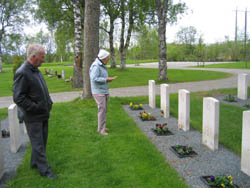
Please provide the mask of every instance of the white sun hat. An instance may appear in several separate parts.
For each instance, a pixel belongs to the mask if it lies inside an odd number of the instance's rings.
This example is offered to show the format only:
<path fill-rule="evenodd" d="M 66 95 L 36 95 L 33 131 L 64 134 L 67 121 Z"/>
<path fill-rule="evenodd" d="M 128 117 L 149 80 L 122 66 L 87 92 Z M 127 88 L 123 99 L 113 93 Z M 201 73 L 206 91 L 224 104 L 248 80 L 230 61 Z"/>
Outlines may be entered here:
<path fill-rule="evenodd" d="M 104 59 L 110 55 L 111 54 L 107 51 L 103 49 L 100 49 L 100 50 L 98 54 L 98 58 L 102 60 L 103 59 Z"/>

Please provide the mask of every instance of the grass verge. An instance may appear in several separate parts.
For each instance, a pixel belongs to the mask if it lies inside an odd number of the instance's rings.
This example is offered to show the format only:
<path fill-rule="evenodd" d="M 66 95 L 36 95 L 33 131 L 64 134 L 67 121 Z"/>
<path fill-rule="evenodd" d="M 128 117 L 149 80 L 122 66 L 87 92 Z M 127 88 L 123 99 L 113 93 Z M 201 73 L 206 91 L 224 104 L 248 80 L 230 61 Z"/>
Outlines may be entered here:
<path fill-rule="evenodd" d="M 6 108 L 2 108 L 4 109 L 0 109 L 0 120 L 1 120 L 5 119 L 8 115 L 8 109 Z"/>
<path fill-rule="evenodd" d="M 250 62 L 247 63 L 247 68 L 246 66 L 246 62 L 238 62 L 234 63 L 228 63 L 216 64 L 206 65 L 203 67 L 208 68 L 221 68 L 236 69 L 250 69 Z"/>

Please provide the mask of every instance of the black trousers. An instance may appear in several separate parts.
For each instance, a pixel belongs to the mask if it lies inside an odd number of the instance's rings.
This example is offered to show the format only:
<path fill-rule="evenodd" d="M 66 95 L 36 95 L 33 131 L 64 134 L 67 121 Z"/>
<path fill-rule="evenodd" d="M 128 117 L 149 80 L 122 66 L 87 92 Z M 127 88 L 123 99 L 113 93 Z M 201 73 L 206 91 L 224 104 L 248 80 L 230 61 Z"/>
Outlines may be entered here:
<path fill-rule="evenodd" d="M 41 174 L 45 174 L 49 167 L 48 166 L 46 156 L 46 149 L 48 134 L 48 120 L 44 120 L 46 121 L 36 122 L 25 122 L 26 128 L 27 128 L 27 132 L 29 137 L 32 149 L 30 165 L 31 165 L 31 168 L 37 167 L 37 168 Z"/>

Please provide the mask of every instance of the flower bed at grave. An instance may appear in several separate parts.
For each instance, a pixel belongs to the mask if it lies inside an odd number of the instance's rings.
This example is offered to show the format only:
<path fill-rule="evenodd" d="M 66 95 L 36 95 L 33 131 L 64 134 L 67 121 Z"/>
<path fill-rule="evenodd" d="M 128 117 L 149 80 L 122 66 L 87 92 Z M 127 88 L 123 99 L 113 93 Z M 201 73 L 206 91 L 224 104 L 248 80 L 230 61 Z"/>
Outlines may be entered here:
<path fill-rule="evenodd" d="M 198 154 L 194 151 L 193 151 L 192 147 L 190 147 L 186 145 L 174 145 L 176 146 L 171 146 L 171 149 L 179 158 L 190 157 L 197 155 Z"/>
<path fill-rule="evenodd" d="M 224 98 L 224 101 L 231 102 L 237 102 L 237 101 L 233 95 L 230 94 L 228 95 Z"/>
<path fill-rule="evenodd" d="M 144 112 L 140 112 L 140 117 L 142 121 L 155 121 L 156 119 L 152 114 L 148 113 L 147 114 L 144 110 Z"/>
<path fill-rule="evenodd" d="M 5 138 L 9 137 L 10 136 L 10 132 L 8 130 L 4 129 L 0 132 L 2 133 L 2 137 Z"/>
<path fill-rule="evenodd" d="M 168 125 L 167 123 L 161 124 L 158 123 L 154 125 L 156 126 L 153 128 L 152 129 L 157 136 L 160 136 L 164 135 L 168 136 L 169 135 L 173 135 L 172 132 L 170 132 L 167 125 Z"/>
<path fill-rule="evenodd" d="M 143 104 L 133 104 L 131 101 L 129 107 L 131 110 L 143 110 Z"/>
<path fill-rule="evenodd" d="M 202 176 L 201 179 L 204 183 L 210 187 L 217 188 L 238 188 L 238 186 L 237 185 L 233 183 L 233 180 L 232 176 Z"/>

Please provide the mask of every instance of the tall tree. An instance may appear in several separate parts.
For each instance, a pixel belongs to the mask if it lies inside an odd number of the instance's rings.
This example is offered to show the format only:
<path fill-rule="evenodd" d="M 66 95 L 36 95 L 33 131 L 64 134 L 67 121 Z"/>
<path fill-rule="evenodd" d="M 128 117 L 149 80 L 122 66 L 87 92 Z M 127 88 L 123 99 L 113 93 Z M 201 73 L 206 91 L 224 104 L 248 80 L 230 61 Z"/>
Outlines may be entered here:
<path fill-rule="evenodd" d="M 121 26 L 120 43 L 119 49 L 120 55 L 120 68 L 122 69 L 126 69 L 126 55 L 128 48 L 130 44 L 131 36 L 132 32 L 137 29 L 142 25 L 145 23 L 147 16 L 151 13 L 152 7 L 152 2 L 154 1 L 148 0 L 121 0 L 120 11 Z M 125 35 L 126 29 L 127 27 L 127 32 Z M 126 35 L 126 40 L 125 38 Z"/>
<path fill-rule="evenodd" d="M 80 4 L 80 0 L 73 0 L 72 3 L 73 3 L 74 11 L 74 19 L 75 37 L 75 57 L 74 70 L 73 83 L 73 87 L 76 88 L 83 88 L 83 83 L 82 66 L 82 54 L 83 50 L 82 45 L 82 29 L 83 31 L 82 24 L 83 26 L 82 22 L 81 9 L 80 10 L 81 5 Z"/>
<path fill-rule="evenodd" d="M 82 44 L 82 40 L 83 20 L 83 10 L 85 5 L 84 0 L 72 0 L 74 1 L 68 0 L 35 0 L 38 2 L 39 8 L 36 12 L 37 17 L 46 21 L 49 25 L 57 30 L 57 37 L 65 33 L 63 32 L 59 33 L 63 27 L 65 31 L 71 29 L 71 32 L 74 33 L 75 61 L 74 65 L 73 88 L 83 88 L 82 63 L 82 51 L 83 53 Z M 67 43 L 64 43 L 57 40 L 60 44 L 60 48 L 62 44 L 67 45 Z M 59 51 L 63 52 L 62 50 Z"/>
<path fill-rule="evenodd" d="M 177 4 L 173 4 L 172 0 L 155 0 L 155 3 L 158 20 L 158 33 L 159 39 L 158 43 L 159 47 L 159 60 L 160 58 L 158 69 L 159 67 L 158 79 L 159 81 L 166 80 L 168 79 L 167 74 L 167 55 L 166 53 L 167 49 L 166 42 L 166 26 L 167 22 L 172 23 L 176 21 L 177 20 L 177 16 L 179 13 L 183 13 L 185 9 L 185 4 L 179 3 Z"/>
<path fill-rule="evenodd" d="M 189 54 L 193 54 L 194 52 L 196 42 L 198 42 L 199 37 L 199 33 L 198 35 L 196 28 L 192 26 L 188 26 L 190 27 L 181 27 L 181 29 L 177 32 L 176 36 L 178 41 L 180 44 L 183 44 L 188 47 L 186 48 L 188 49 L 186 53 Z"/>
<path fill-rule="evenodd" d="M 111 68 L 115 68 L 116 66 L 115 48 L 114 47 L 114 36 L 113 38 L 115 24 L 115 20 L 118 18 L 119 14 L 120 4 L 120 0 L 102 0 L 101 2 L 103 6 L 104 14 L 108 16 L 109 18 L 109 30 L 106 30 L 108 29 L 102 27 L 102 29 L 108 33 L 109 37 L 110 54 L 111 58 Z"/>
<path fill-rule="evenodd" d="M 100 6 L 100 0 L 85 0 L 85 13 L 84 26 L 85 24 L 84 31 L 84 51 L 85 49 L 84 58 L 84 81 L 83 94 L 83 98 L 91 98 L 91 90 L 89 74 L 89 69 L 92 63 L 95 59 L 97 56 L 99 49 L 99 26 Z"/>
<path fill-rule="evenodd" d="M 25 14 L 28 10 L 28 6 L 29 4 L 25 1 L 27 0 L 1 0 L 0 7 L 0 72 L 2 72 L 3 71 L 2 66 L 2 43 L 5 36 L 9 34 L 14 33 L 23 26 L 23 24 L 27 22 L 28 20 L 26 15 Z"/>
<path fill-rule="evenodd" d="M 159 39 L 158 43 L 159 47 L 159 59 L 160 59 L 158 67 L 159 68 L 158 79 L 159 81 L 163 80 L 167 80 L 167 65 L 166 44 L 166 19 L 168 8 L 168 0 L 162 0 L 164 1 L 159 0 L 155 0 L 156 7 L 158 18 L 158 31 Z"/>

